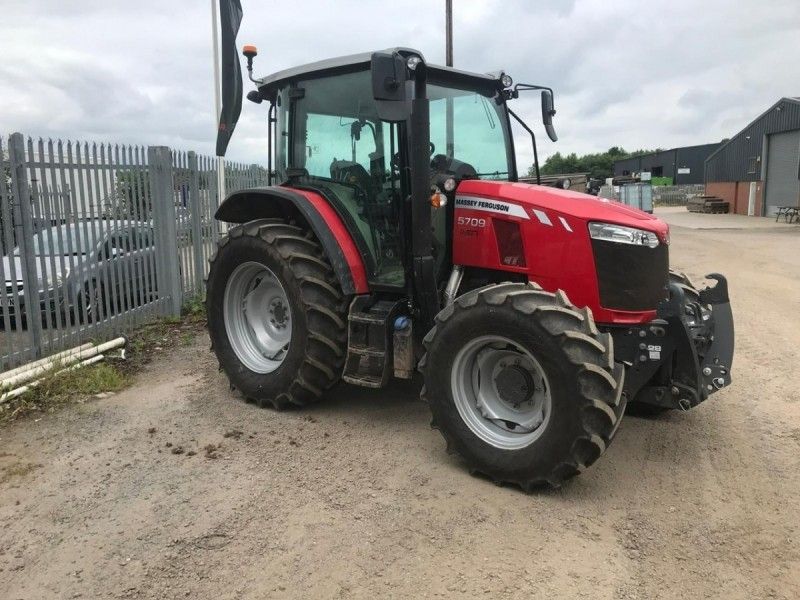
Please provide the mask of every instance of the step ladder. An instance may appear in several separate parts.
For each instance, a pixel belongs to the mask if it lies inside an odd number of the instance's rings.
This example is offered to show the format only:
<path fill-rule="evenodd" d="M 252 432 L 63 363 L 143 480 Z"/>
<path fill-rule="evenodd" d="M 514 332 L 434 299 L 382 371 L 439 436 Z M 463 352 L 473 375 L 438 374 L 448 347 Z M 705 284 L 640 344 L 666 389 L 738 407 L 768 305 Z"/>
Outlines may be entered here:
<path fill-rule="evenodd" d="M 353 384 L 373 388 L 385 387 L 393 371 L 392 343 L 393 321 L 400 312 L 403 301 L 376 301 L 369 296 L 358 296 L 352 301 L 348 318 L 348 351 L 343 376 L 344 381 Z"/>

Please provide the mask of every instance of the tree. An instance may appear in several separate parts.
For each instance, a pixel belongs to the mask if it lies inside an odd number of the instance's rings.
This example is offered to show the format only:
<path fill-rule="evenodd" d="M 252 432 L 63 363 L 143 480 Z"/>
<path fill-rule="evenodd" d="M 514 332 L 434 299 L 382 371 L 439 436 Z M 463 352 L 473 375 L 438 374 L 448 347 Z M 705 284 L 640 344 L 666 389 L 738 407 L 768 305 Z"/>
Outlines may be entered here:
<path fill-rule="evenodd" d="M 588 173 L 589 178 L 600 179 L 605 179 L 613 176 L 613 167 L 615 161 L 661 150 L 639 150 L 629 153 L 620 147 L 614 146 L 601 153 L 592 153 L 579 156 L 574 152 L 563 156 L 559 151 L 550 156 L 541 167 L 541 173 L 550 175 L 572 173 Z M 529 176 L 535 176 L 535 166 L 531 165 L 528 172 Z"/>
<path fill-rule="evenodd" d="M 149 170 L 145 167 L 139 167 L 122 170 L 116 172 L 114 189 L 110 197 L 105 200 L 104 212 L 107 217 L 116 218 L 132 218 L 136 217 L 144 221 L 149 220 L 152 206 L 152 200 L 149 188 Z"/>

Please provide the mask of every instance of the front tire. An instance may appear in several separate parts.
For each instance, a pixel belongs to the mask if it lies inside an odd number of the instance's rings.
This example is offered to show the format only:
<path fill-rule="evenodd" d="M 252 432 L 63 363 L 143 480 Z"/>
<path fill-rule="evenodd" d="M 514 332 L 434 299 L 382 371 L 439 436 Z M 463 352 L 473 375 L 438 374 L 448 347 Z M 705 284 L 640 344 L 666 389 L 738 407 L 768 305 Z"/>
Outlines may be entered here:
<path fill-rule="evenodd" d="M 622 366 L 614 363 L 612 337 L 598 332 L 589 310 L 574 308 L 563 293 L 550 294 L 533 284 L 504 284 L 488 286 L 463 295 L 437 315 L 435 326 L 424 339 L 426 354 L 420 364 L 426 382 L 422 392 L 433 414 L 433 425 L 441 431 L 450 450 L 462 455 L 471 472 L 482 473 L 498 483 L 515 483 L 527 491 L 544 484 L 556 487 L 593 463 L 608 448 L 623 415 L 626 401 L 622 393 L 624 372 Z"/>
<path fill-rule="evenodd" d="M 345 354 L 348 298 L 343 295 L 326 256 L 311 232 L 279 219 L 255 221 L 234 227 L 221 242 L 211 262 L 207 285 L 206 305 L 212 348 L 231 383 L 246 399 L 255 401 L 259 406 L 279 409 L 305 405 L 321 397 L 324 391 L 340 380 Z"/>

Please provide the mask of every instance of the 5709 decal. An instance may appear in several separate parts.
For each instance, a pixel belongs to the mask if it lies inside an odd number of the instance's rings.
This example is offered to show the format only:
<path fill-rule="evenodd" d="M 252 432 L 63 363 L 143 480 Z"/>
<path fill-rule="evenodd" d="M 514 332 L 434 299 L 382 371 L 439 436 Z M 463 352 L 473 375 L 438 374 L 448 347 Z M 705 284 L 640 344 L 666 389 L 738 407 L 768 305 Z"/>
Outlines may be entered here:
<path fill-rule="evenodd" d="M 482 218 L 468 217 L 459 216 L 457 219 L 457 224 L 461 226 L 479 227 L 480 228 L 486 227 L 486 219 Z"/>

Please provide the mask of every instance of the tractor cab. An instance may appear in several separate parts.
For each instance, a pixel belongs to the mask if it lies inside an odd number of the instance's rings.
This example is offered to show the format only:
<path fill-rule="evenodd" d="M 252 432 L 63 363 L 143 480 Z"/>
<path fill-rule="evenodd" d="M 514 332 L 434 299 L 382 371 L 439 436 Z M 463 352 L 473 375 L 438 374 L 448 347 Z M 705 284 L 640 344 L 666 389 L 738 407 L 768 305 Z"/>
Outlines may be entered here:
<path fill-rule="evenodd" d="M 275 104 L 273 163 L 271 170 L 275 183 L 308 189 L 323 194 L 346 223 L 361 254 L 371 288 L 405 291 L 412 277 L 410 236 L 400 234 L 408 229 L 412 216 L 410 95 L 399 100 L 376 100 L 374 89 L 386 75 L 378 70 L 383 63 L 368 54 L 294 68 L 259 81 L 259 93 Z M 473 74 L 428 65 L 425 90 L 429 117 L 426 161 L 430 170 L 422 204 L 429 205 L 432 181 L 465 178 L 516 181 L 517 175 L 504 83 L 508 77 Z M 443 193 L 430 209 L 430 225 L 432 229 L 431 251 L 439 278 L 446 273 L 449 246 L 447 197 Z M 408 71 L 409 58 L 419 59 L 419 53 L 398 50 L 382 54 L 403 57 L 398 70 Z M 393 114 L 386 114 L 386 104 L 404 104 Z M 391 78 L 395 78 L 394 62 L 390 60 Z M 420 72 L 426 66 L 419 61 Z"/>
<path fill-rule="evenodd" d="M 268 187 L 235 191 L 220 205 L 215 218 L 233 224 L 211 261 L 206 300 L 212 346 L 233 387 L 258 404 L 278 408 L 306 406 L 339 381 L 376 388 L 421 371 L 425 384 L 421 392 L 450 448 L 462 455 L 472 470 L 529 489 L 541 484 L 558 485 L 596 461 L 614 437 L 629 402 L 655 409 L 690 409 L 729 384 L 733 353 L 733 321 L 724 276 L 708 275 L 717 285 L 700 290 L 669 268 L 669 227 L 647 213 L 581 193 L 519 182 L 510 121 L 515 120 L 531 134 L 536 171 L 538 164 L 535 135 L 508 105 L 526 89 L 541 92 L 543 126 L 553 142 L 553 92 L 548 87 L 513 83 L 508 74 L 485 75 L 427 64 L 419 51 L 401 48 L 322 61 L 255 79 L 252 74 L 253 47 L 245 51 L 256 88 L 247 98 L 268 105 Z"/>

